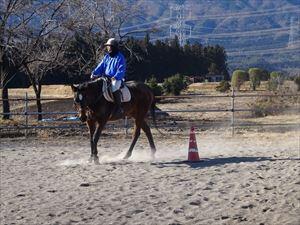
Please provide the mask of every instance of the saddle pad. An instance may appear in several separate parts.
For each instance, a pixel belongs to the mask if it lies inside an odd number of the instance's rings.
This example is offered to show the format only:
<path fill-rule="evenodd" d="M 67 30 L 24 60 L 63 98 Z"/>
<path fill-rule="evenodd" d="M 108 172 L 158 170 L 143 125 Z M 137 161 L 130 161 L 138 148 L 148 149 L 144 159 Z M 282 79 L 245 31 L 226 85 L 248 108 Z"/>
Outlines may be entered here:
<path fill-rule="evenodd" d="M 110 102 L 114 102 L 111 90 L 110 88 L 107 88 L 107 82 L 103 82 L 103 84 L 102 88 L 103 94 L 106 100 Z M 124 86 L 120 89 L 122 94 L 121 101 L 124 102 L 129 102 L 131 99 L 131 95 L 129 90 L 127 86 L 124 83 Z"/>

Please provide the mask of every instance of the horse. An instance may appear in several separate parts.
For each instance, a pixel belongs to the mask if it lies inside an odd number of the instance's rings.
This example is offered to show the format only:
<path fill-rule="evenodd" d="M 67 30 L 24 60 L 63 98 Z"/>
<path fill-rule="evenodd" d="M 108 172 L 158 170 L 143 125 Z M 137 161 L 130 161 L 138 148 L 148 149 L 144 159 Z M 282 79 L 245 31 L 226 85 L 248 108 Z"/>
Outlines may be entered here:
<path fill-rule="evenodd" d="M 113 113 L 116 107 L 114 103 L 107 100 L 104 95 L 106 90 L 102 87 L 104 87 L 108 90 L 110 85 L 108 81 L 109 79 L 104 77 L 100 77 L 95 80 L 88 81 L 77 85 L 71 85 L 74 96 L 74 106 L 78 112 L 78 116 L 81 121 L 86 123 L 89 130 L 91 151 L 89 162 L 94 162 L 95 164 L 99 164 L 99 160 L 97 146 L 98 141 L 103 130 L 107 122 L 121 119 L 125 117 L 116 117 Z M 124 116 L 134 119 L 134 128 L 131 145 L 123 159 L 128 159 L 132 154 L 133 149 L 140 135 L 142 129 L 146 135 L 150 146 L 152 159 L 155 155 L 156 149 L 150 128 L 146 121 L 147 114 L 150 109 L 155 126 L 155 99 L 151 89 L 146 84 L 134 81 L 124 82 L 124 83 L 128 88 L 131 95 L 130 101 L 121 103 L 124 111 Z"/>

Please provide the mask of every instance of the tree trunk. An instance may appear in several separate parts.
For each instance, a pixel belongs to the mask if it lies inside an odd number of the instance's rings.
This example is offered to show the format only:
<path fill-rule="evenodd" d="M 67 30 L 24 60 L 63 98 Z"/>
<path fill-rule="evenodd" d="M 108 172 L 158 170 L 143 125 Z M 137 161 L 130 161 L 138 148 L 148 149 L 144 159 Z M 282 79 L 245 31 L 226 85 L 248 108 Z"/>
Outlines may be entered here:
<path fill-rule="evenodd" d="M 38 113 L 42 113 L 42 106 L 40 98 L 41 98 L 41 88 L 42 88 L 41 84 L 38 84 L 37 86 L 37 90 L 36 88 L 37 92 L 35 93 L 36 95 L 36 99 L 37 111 Z M 38 114 L 38 121 L 41 121 L 43 116 L 40 114 Z"/>
<path fill-rule="evenodd" d="M 2 112 L 5 113 L 10 113 L 10 109 L 8 93 L 8 88 L 6 86 L 6 80 L 7 78 L 4 72 L 3 59 L 3 53 L 2 56 L 0 58 L 0 83 L 1 81 L 0 86 L 2 90 L 1 91 L 1 95 L 3 100 L 2 101 Z M 1 117 L 5 120 L 6 119 L 10 119 L 10 115 L 8 114 L 6 114 Z"/>
<path fill-rule="evenodd" d="M 8 89 L 5 87 L 3 87 L 2 90 L 2 94 L 3 104 L 2 109 L 3 107 L 3 113 L 10 113 L 10 107 L 8 97 Z M 8 114 L 4 114 L 2 118 L 5 119 L 10 119 L 10 115 Z"/>
<path fill-rule="evenodd" d="M 37 111 L 38 113 L 42 113 L 42 106 L 40 98 L 41 96 L 41 92 L 42 86 L 40 82 L 40 80 L 35 79 L 35 77 L 33 73 L 30 70 L 28 66 L 29 65 L 24 65 L 25 68 L 27 73 L 27 76 L 29 79 L 33 89 L 36 97 L 36 101 Z M 38 121 L 42 120 L 42 115 L 40 114 L 38 114 Z"/>

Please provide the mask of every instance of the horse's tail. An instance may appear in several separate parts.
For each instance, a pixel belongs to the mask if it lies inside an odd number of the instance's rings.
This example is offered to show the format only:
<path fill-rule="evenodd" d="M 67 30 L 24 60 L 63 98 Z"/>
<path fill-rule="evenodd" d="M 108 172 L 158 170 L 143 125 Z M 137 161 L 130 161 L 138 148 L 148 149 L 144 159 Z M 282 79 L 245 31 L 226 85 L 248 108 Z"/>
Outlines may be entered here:
<path fill-rule="evenodd" d="M 152 102 L 151 105 L 150 110 L 153 123 L 155 128 L 160 134 L 164 135 L 158 128 L 156 120 L 156 111 L 155 113 L 156 109 L 156 98 L 154 97 Z"/>
<path fill-rule="evenodd" d="M 152 120 L 155 127 L 157 130 L 156 116 L 155 111 L 156 105 L 156 101 L 154 97 L 153 100 L 151 104 L 151 108 L 150 108 Z"/>

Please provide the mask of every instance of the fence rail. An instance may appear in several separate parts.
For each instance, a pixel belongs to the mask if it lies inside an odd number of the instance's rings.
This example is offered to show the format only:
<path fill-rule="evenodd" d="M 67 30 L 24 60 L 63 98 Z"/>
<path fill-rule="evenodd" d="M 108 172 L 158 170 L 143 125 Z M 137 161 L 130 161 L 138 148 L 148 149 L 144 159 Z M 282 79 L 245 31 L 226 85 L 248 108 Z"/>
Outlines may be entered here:
<path fill-rule="evenodd" d="M 193 94 L 176 96 L 155 96 L 156 99 L 172 99 L 191 98 L 197 97 L 208 98 L 229 98 L 235 97 L 233 98 L 248 97 L 295 97 L 300 96 L 300 94 L 258 94 L 260 95 L 254 94 L 256 95 L 248 94 L 236 94 L 234 91 L 233 93 L 235 94 L 225 95 L 213 95 Z M 45 101 L 64 100 L 70 100 L 74 99 L 70 97 L 60 98 L 29 98 L 23 97 L 25 98 L 14 98 L 4 99 L 0 98 L 0 101 L 34 101 L 38 100 Z"/>
<path fill-rule="evenodd" d="M 232 129 L 232 135 L 234 135 L 236 125 L 237 126 L 241 126 L 241 124 L 237 124 L 235 118 L 235 112 L 253 112 L 253 109 L 244 109 L 236 108 L 235 103 L 235 98 L 243 98 L 266 97 L 300 97 L 300 94 L 261 94 L 257 95 L 249 94 L 236 94 L 233 90 L 230 95 L 207 95 L 195 94 L 176 96 L 156 96 L 157 99 L 172 99 L 195 98 L 229 98 L 231 99 L 229 108 L 221 109 L 198 109 L 176 110 L 166 110 L 160 111 L 158 110 L 154 111 L 158 114 L 167 113 L 187 113 L 196 112 L 194 113 L 203 112 L 231 112 L 231 121 L 230 125 Z M 73 98 L 43 98 L 39 99 L 35 98 L 28 98 L 27 92 L 24 98 L 0 99 L 0 101 L 24 101 L 24 111 L 20 112 L 0 113 L 0 115 L 21 116 L 25 116 L 25 124 L 16 126 L 0 126 L 0 129 L 25 129 L 25 135 L 27 135 L 29 129 L 43 129 L 62 128 L 60 129 L 69 128 L 78 128 L 83 126 L 67 125 L 52 126 L 46 125 L 29 125 L 29 116 L 40 115 L 75 115 L 78 113 L 74 111 L 62 112 L 33 112 L 28 110 L 28 104 L 30 101 L 34 101 L 38 100 L 43 101 L 51 101 L 70 100 Z M 128 126 L 128 122 L 127 117 L 124 122 L 124 127 L 127 134 Z M 256 125 L 250 124 L 243 124 L 243 126 L 254 126 Z M 258 126 L 267 125 L 272 125 L 270 124 L 261 124 Z M 55 120 L 52 122 L 63 121 L 61 120 Z M 291 125 L 298 125 L 296 124 L 288 124 Z"/>

